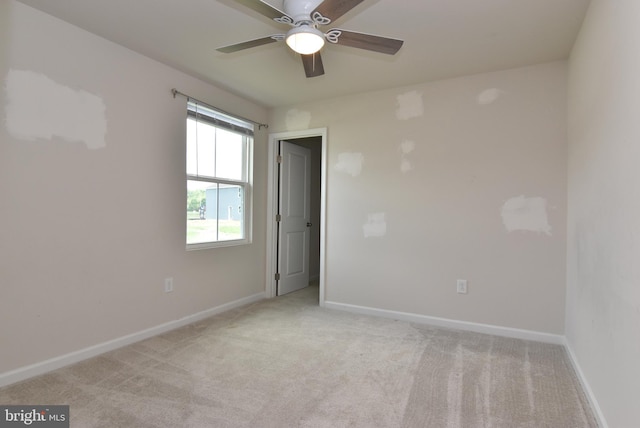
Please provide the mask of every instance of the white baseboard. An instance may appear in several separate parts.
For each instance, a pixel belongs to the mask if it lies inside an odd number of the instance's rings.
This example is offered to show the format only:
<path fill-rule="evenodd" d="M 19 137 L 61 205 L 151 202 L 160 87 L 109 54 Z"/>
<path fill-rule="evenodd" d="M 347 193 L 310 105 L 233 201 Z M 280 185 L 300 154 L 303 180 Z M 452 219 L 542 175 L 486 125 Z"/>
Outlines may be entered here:
<path fill-rule="evenodd" d="M 609 427 L 607 422 L 596 398 L 589 384 L 570 344 L 565 338 L 564 346 L 567 351 L 570 361 L 585 393 L 596 418 L 600 428 L 607 428 Z"/>
<path fill-rule="evenodd" d="M 327 301 L 324 301 L 324 307 L 331 309 L 335 309 L 365 315 L 369 315 L 416 323 L 456 329 L 513 338 L 556 344 L 565 345 L 565 338 L 561 335 L 490 325 L 442 318 L 422 315 L 360 306 Z"/>
<path fill-rule="evenodd" d="M 263 292 L 240 299 L 176 320 L 172 321 L 138 332 L 102 343 L 67 354 L 0 374 L 0 387 L 5 386 L 82 361 L 99 355 L 184 326 L 235 308 L 265 299 L 267 295 Z"/>

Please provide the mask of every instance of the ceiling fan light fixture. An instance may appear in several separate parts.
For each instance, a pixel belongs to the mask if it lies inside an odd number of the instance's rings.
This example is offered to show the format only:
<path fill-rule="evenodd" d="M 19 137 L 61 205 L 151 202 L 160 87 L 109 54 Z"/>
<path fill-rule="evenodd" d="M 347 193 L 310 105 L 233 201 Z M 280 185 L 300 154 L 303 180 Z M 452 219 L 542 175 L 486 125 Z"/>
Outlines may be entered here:
<path fill-rule="evenodd" d="M 296 52 L 303 55 L 309 55 L 318 52 L 324 45 L 324 34 L 316 28 L 306 25 L 292 28 L 286 35 L 286 42 L 289 47 Z"/>

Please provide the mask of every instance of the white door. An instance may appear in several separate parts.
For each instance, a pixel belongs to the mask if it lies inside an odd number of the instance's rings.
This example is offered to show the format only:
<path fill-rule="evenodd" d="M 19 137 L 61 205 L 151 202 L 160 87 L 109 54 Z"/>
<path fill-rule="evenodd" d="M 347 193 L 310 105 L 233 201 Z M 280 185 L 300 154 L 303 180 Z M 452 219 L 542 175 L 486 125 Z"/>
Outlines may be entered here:
<path fill-rule="evenodd" d="M 279 215 L 278 270 L 279 275 L 277 295 L 282 295 L 309 286 L 309 270 L 310 208 L 310 177 L 311 153 L 309 149 L 286 142 L 281 140 L 280 145 L 281 162 L 280 167 Z"/>

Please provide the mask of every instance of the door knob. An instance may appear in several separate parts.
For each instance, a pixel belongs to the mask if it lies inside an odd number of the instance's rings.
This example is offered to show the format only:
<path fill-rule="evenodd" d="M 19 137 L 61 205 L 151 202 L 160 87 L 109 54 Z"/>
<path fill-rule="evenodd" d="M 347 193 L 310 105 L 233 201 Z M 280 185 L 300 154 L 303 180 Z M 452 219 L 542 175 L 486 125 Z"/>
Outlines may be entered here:
<path fill-rule="evenodd" d="M 312 223 L 311 222 L 307 222 L 306 226 L 309 227 L 313 226 L 312 225 Z"/>

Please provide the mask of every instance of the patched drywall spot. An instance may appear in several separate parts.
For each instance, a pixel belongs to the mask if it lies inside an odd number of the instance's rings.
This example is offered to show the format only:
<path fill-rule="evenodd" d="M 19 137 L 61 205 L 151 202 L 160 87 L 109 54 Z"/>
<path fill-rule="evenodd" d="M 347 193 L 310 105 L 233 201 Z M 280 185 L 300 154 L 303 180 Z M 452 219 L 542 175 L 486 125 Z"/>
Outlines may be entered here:
<path fill-rule="evenodd" d="M 6 115 L 6 124 L 8 132 L 15 138 L 28 141 L 60 139 L 70 142 L 82 142 L 90 149 L 99 149 L 106 146 L 107 121 L 106 116 L 106 108 L 102 98 L 82 90 L 75 90 L 58 83 L 43 74 L 22 70 L 10 70 L 7 76 L 5 88 L 7 96 Z"/>
<path fill-rule="evenodd" d="M 367 222 L 363 226 L 363 233 L 365 238 L 376 237 L 382 237 L 386 235 L 387 226 L 385 219 L 385 213 L 374 213 L 368 215 Z"/>
<path fill-rule="evenodd" d="M 400 168 L 402 173 L 406 173 L 412 170 L 413 168 L 412 164 L 411 163 L 408 159 L 402 159 L 401 162 L 401 166 Z"/>
<path fill-rule="evenodd" d="M 414 141 L 409 140 L 405 140 L 401 143 L 400 148 L 403 154 L 408 154 L 414 151 L 416 145 Z"/>
<path fill-rule="evenodd" d="M 338 154 L 338 161 L 334 168 L 338 171 L 344 172 L 353 176 L 357 176 L 361 173 L 364 162 L 364 157 L 362 153 L 356 153 L 347 152 Z"/>
<path fill-rule="evenodd" d="M 483 105 L 488 105 L 494 103 L 505 92 L 497 88 L 491 88 L 483 91 L 477 96 L 477 100 L 478 104 Z"/>
<path fill-rule="evenodd" d="M 406 173 L 413 169 L 413 167 L 409 159 L 408 160 L 408 155 L 415 150 L 415 141 L 405 140 L 400 145 L 400 150 L 402 154 L 401 157 L 401 166 L 400 168 L 402 173 Z"/>
<path fill-rule="evenodd" d="M 287 111 L 285 119 L 286 126 L 288 130 L 308 129 L 310 125 L 311 119 L 311 114 L 310 112 L 297 109 L 292 109 Z"/>
<path fill-rule="evenodd" d="M 396 115 L 399 120 L 408 120 L 414 118 L 423 116 L 424 112 L 424 108 L 422 94 L 416 91 L 411 91 L 397 96 L 397 104 Z"/>
<path fill-rule="evenodd" d="M 527 198 L 523 195 L 509 199 L 505 202 L 501 209 L 501 214 L 505 228 L 508 232 L 519 231 L 529 231 L 539 233 L 544 233 L 551 236 L 551 227 L 548 222 L 547 209 L 547 203 L 546 199 L 539 197 L 533 197 Z"/>

